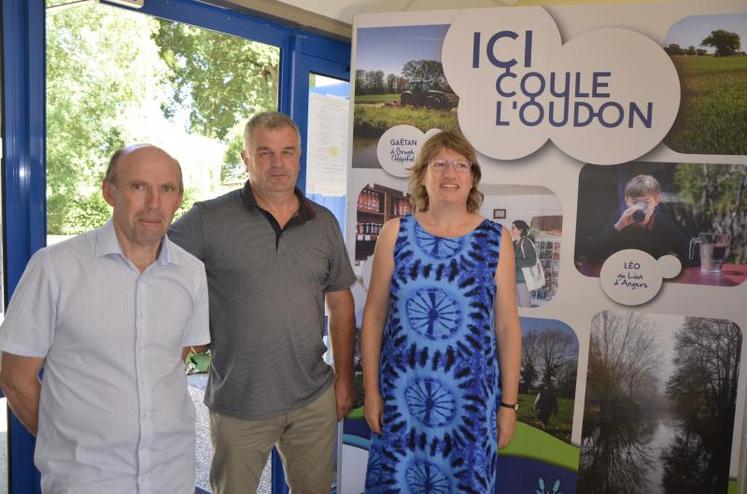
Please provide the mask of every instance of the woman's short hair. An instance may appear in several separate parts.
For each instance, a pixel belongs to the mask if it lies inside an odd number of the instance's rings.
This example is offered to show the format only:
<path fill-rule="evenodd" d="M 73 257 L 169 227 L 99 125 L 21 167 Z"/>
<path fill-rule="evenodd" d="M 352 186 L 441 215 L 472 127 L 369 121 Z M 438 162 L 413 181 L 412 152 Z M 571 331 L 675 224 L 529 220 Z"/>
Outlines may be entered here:
<path fill-rule="evenodd" d="M 426 211 L 429 207 L 429 201 L 426 189 L 422 184 L 428 164 L 441 149 L 448 149 L 462 155 L 471 163 L 472 185 L 467 201 L 467 211 L 472 212 L 478 211 L 482 204 L 484 196 L 477 188 L 481 178 L 481 171 L 474 148 L 459 131 L 452 130 L 445 130 L 429 138 L 422 146 L 414 164 L 410 169 L 409 191 L 411 203 L 415 211 Z"/>
<path fill-rule="evenodd" d="M 634 177 L 628 181 L 625 187 L 624 196 L 627 198 L 636 198 L 646 196 L 658 196 L 661 192 L 661 186 L 657 179 L 650 175 L 641 174 Z"/>
<path fill-rule="evenodd" d="M 512 224 L 515 228 L 521 232 L 521 237 L 522 237 L 526 236 L 529 232 L 530 229 L 528 224 L 523 220 L 516 220 L 512 222 Z"/>

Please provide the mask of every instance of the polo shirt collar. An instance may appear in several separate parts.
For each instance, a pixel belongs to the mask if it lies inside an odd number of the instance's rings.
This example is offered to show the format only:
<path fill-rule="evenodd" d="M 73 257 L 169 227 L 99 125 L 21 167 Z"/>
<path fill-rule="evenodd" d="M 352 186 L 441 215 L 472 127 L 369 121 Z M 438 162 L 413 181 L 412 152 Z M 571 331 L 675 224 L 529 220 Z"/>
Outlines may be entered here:
<path fill-rule="evenodd" d="M 297 216 L 302 222 L 308 221 L 314 219 L 316 215 L 310 202 L 298 187 L 294 187 L 294 191 L 297 197 L 299 198 L 300 206 Z M 258 208 L 256 209 L 261 209 L 256 200 L 251 189 L 251 185 L 248 179 L 240 192 L 243 204 L 249 209 Z"/>
<path fill-rule="evenodd" d="M 126 258 L 123 252 L 112 221 L 111 217 L 98 231 L 96 240 L 95 253 L 96 257 L 101 257 L 109 255 L 119 255 L 124 258 Z M 172 264 L 177 264 L 176 259 L 170 254 L 168 237 L 164 235 L 158 257 L 155 264 L 160 265 Z"/>

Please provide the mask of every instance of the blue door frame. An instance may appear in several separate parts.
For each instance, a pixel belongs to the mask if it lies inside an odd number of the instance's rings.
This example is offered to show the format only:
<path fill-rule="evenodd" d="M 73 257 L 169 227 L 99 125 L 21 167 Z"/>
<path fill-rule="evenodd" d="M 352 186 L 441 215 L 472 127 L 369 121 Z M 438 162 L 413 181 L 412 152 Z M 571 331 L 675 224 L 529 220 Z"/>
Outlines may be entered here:
<path fill-rule="evenodd" d="M 5 245 L 5 265 L 6 307 L 30 256 L 46 243 L 46 207 L 45 158 L 46 154 L 45 89 L 45 0 L 2 0 L 4 138 L 3 143 L 3 222 Z M 306 142 L 309 77 L 311 72 L 346 80 L 350 79 L 350 44 L 273 21 L 192 0 L 146 0 L 142 13 L 199 26 L 280 47 L 279 110 L 290 115 L 300 126 L 304 147 Z M 11 413 L 9 427 L 9 493 L 14 494 L 40 494 L 39 475 L 33 464 L 34 439 Z M 287 492 L 278 456 L 273 452 L 273 494 L 283 494 Z M 305 160 L 298 185 L 305 189 Z"/>

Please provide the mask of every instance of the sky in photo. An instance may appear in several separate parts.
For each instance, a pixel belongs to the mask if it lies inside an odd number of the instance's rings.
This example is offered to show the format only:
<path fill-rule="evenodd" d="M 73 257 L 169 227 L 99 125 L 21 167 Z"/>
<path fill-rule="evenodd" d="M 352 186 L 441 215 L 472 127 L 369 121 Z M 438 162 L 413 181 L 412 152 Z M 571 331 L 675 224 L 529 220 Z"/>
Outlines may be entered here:
<path fill-rule="evenodd" d="M 550 330 L 559 330 L 574 336 L 575 340 L 575 350 L 578 351 L 578 337 L 571 327 L 564 322 L 552 319 L 533 318 L 527 317 L 521 317 L 520 322 L 522 330 L 522 334 L 525 335 L 531 331 L 544 332 Z"/>
<path fill-rule="evenodd" d="M 738 34 L 740 37 L 742 52 L 747 48 L 747 13 L 741 13 L 737 14 L 705 15 L 687 17 L 674 24 L 668 33 L 665 39 L 665 46 L 675 42 L 683 48 L 691 46 L 699 49 L 701 41 L 709 36 L 712 31 L 721 29 Z M 715 49 L 711 47 L 701 47 L 712 53 Z"/>
<path fill-rule="evenodd" d="M 443 40 L 450 25 L 425 25 L 423 26 L 410 26 L 361 28 L 357 30 L 356 69 L 361 70 L 382 70 L 385 74 L 390 73 L 399 75 L 405 63 L 411 60 L 441 60 L 441 51 Z"/>
<path fill-rule="evenodd" d="M 661 391 L 663 392 L 667 381 L 674 371 L 674 364 L 673 360 L 675 356 L 674 348 L 676 332 L 681 328 L 684 323 L 685 317 L 677 315 L 651 314 L 644 315 L 651 319 L 653 323 L 652 330 L 655 332 L 657 348 L 660 356 L 658 377 L 660 378 Z"/>

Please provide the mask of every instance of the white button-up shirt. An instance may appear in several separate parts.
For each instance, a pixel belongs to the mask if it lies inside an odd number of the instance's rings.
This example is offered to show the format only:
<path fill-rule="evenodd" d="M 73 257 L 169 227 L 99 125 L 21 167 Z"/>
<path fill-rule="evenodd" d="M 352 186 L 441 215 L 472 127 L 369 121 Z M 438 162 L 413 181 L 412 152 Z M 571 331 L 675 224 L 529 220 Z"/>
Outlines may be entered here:
<path fill-rule="evenodd" d="M 42 488 L 45 493 L 194 493 L 195 411 L 188 393 L 181 348 L 209 342 L 207 285 L 202 263 L 166 238 L 162 242 L 158 259 L 142 273 L 123 254 L 111 221 L 103 227 L 38 251 L 31 259 L 17 287 L 0 331 L 0 350 L 18 355 L 45 358 L 40 404 L 35 462 L 42 474 Z"/>

